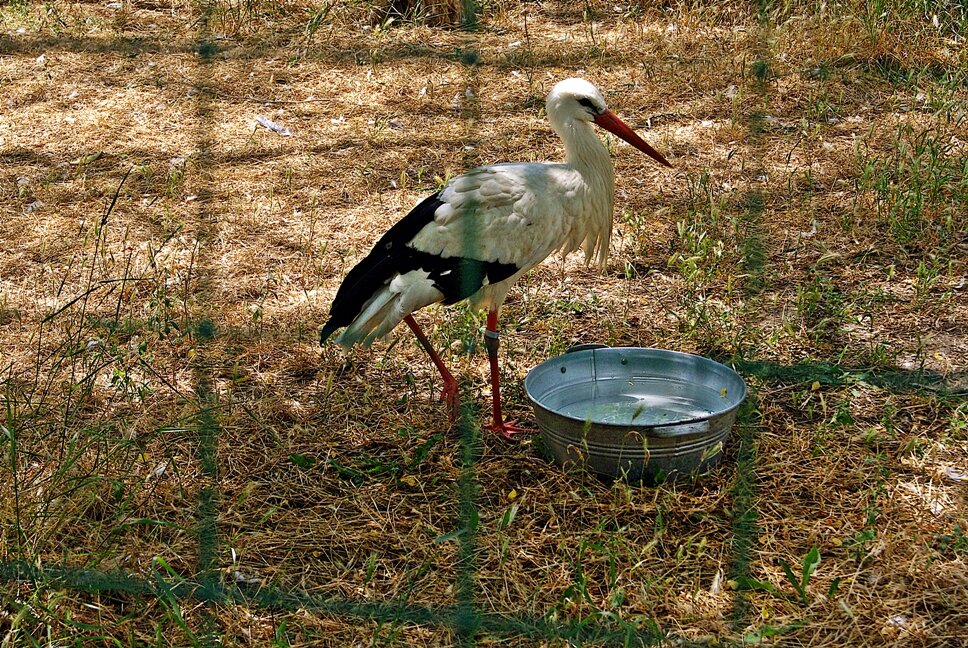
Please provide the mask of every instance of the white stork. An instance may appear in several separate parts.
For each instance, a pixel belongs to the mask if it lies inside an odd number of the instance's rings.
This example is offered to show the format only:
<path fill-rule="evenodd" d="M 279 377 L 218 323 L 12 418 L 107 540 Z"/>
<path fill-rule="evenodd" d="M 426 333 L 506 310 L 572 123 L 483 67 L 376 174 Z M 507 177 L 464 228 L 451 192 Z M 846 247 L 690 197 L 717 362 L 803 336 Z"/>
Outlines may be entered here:
<path fill-rule="evenodd" d="M 613 219 L 614 173 L 609 153 L 592 128 L 593 123 L 609 131 L 666 166 L 672 165 L 608 109 L 603 97 L 593 84 L 575 77 L 558 82 L 547 97 L 546 112 L 552 127 L 565 143 L 565 163 L 510 163 L 479 167 L 449 181 L 437 194 L 427 197 L 379 239 L 370 253 L 347 274 L 332 304 L 329 319 L 320 332 L 321 345 L 340 327 L 347 327 L 335 340 L 346 348 L 358 343 L 368 345 L 393 329 L 402 321 L 407 323 L 440 372 L 444 385 L 441 398 L 449 404 L 452 421 L 458 409 L 457 383 L 413 317 L 414 311 L 434 303 L 452 304 L 468 298 L 472 309 L 487 309 L 485 340 L 491 373 L 493 423 L 485 427 L 508 439 L 527 430 L 503 418 L 500 398 L 497 317 L 511 284 L 555 251 L 565 255 L 582 247 L 588 262 L 606 263 Z"/>

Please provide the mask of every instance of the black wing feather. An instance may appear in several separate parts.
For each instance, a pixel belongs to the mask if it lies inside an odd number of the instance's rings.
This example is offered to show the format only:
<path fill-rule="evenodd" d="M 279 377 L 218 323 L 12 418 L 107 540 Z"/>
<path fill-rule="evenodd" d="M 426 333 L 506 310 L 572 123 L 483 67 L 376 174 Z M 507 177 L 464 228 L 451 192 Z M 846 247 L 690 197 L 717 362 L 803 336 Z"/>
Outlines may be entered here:
<path fill-rule="evenodd" d="M 427 272 L 435 287 L 444 294 L 444 304 L 453 304 L 473 295 L 487 283 L 496 283 L 508 278 L 520 270 L 516 265 L 461 257 L 444 257 L 414 249 L 410 244 L 420 231 L 434 219 L 434 214 L 443 203 L 437 193 L 425 199 L 381 237 L 367 256 L 351 269 L 338 290 L 331 307 L 329 319 L 321 331 L 320 338 L 321 344 L 338 329 L 349 325 L 362 311 L 367 301 L 396 275 L 420 269 Z"/>

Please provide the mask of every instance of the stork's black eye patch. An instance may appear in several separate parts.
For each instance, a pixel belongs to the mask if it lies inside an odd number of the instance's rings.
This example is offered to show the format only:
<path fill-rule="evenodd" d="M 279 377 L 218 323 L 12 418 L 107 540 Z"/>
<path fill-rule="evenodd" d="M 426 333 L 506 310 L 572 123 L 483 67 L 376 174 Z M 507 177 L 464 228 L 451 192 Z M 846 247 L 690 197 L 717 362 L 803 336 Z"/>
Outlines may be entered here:
<path fill-rule="evenodd" d="M 599 110 L 592 101 L 592 100 L 586 97 L 582 97 L 584 98 L 578 99 L 578 103 L 583 106 L 587 108 L 593 112 L 593 114 L 598 114 Z"/>

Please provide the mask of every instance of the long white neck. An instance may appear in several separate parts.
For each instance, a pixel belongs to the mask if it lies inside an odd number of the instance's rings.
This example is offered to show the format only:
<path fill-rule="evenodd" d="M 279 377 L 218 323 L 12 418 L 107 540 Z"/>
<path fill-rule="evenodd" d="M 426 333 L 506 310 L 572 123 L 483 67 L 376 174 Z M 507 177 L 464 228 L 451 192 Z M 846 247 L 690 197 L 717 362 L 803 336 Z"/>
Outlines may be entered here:
<path fill-rule="evenodd" d="M 588 263 L 594 259 L 601 268 L 607 263 L 609 241 L 611 236 L 614 201 L 614 170 L 609 153 L 589 122 L 571 120 L 553 126 L 564 142 L 566 153 L 566 163 L 581 175 L 587 190 L 585 207 L 582 211 L 584 222 L 580 224 L 584 229 L 582 243 Z"/>

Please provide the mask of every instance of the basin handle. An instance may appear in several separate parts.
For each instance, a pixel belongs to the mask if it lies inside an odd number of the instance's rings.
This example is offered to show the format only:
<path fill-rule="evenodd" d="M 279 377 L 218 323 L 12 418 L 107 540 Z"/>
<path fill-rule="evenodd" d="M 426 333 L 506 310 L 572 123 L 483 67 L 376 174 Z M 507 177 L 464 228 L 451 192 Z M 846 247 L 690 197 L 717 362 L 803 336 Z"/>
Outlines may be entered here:
<path fill-rule="evenodd" d="M 566 349 L 565 354 L 579 351 L 599 349 L 610 348 L 609 345 L 604 344 L 600 343 L 578 343 L 580 344 L 575 344 Z"/>

